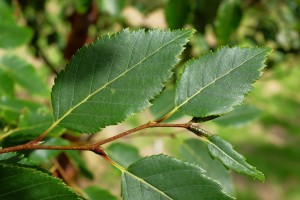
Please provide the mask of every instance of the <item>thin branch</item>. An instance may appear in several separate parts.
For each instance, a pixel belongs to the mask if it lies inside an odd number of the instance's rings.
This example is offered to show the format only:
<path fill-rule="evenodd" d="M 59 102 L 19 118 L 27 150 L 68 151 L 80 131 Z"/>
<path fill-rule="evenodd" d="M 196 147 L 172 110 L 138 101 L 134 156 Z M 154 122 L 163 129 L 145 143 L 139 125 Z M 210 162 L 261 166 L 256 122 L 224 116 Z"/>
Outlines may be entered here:
<path fill-rule="evenodd" d="M 138 131 L 148 128 L 165 127 L 170 127 L 185 128 L 187 129 L 190 125 L 189 123 L 179 124 L 160 124 L 152 121 L 137 127 L 121 133 L 112 137 L 106 139 L 96 143 L 92 146 L 100 146 L 102 145 L 110 142 L 120 138 L 131 134 Z"/>
<path fill-rule="evenodd" d="M 175 108 L 171 110 L 171 111 L 161 118 L 155 121 L 156 123 L 160 123 L 172 116 L 178 109 L 176 106 Z"/>
<path fill-rule="evenodd" d="M 159 124 L 155 122 L 149 122 L 147 123 L 119 134 L 101 141 L 97 142 L 93 144 L 77 146 L 48 146 L 40 145 L 40 140 L 39 140 L 41 137 L 35 140 L 22 145 L 15 146 L 2 149 L 0 149 L 0 154 L 9 152 L 25 150 L 43 149 L 46 150 L 83 150 L 95 152 L 95 153 L 103 155 L 107 155 L 103 149 L 102 150 L 101 145 L 105 144 L 125 136 L 129 135 L 133 133 L 147 128 L 164 127 L 172 127 L 183 128 L 187 129 L 190 127 L 191 123 L 178 124 Z M 45 132 L 45 133 L 40 136 L 44 136 L 47 132 Z"/>

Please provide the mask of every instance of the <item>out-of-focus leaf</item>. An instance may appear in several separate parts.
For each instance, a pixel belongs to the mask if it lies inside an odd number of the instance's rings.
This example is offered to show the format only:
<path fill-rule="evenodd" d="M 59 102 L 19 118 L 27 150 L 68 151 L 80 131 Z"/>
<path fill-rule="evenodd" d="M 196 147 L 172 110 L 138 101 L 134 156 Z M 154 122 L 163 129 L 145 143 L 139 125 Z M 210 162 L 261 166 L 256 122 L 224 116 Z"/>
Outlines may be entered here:
<path fill-rule="evenodd" d="M 49 128 L 52 124 L 53 122 L 53 118 L 51 113 L 49 110 L 40 108 L 36 111 L 32 111 L 28 109 L 23 109 L 24 113 L 20 116 L 18 126 L 16 129 L 10 131 L 10 135 L 6 136 L 6 141 L 14 142 L 18 143 L 27 141 L 32 140 L 36 138 Z M 61 134 L 64 130 L 64 129 L 60 127 L 56 127 L 48 133 L 48 136 L 57 136 Z"/>
<path fill-rule="evenodd" d="M 16 153 L 17 152 L 10 152 L 6 153 L 0 154 L 0 163 L 9 164 L 20 164 L 34 167 L 35 165 L 36 167 L 36 163 L 32 162 L 34 161 L 28 160 L 28 159 L 24 157 L 24 155 Z"/>
<path fill-rule="evenodd" d="M 261 113 L 261 111 L 255 107 L 250 105 L 240 105 L 235 107 L 234 106 L 234 110 L 228 114 L 225 115 L 218 118 L 214 120 L 213 121 L 220 125 L 227 126 L 229 126 L 230 125 L 239 127 L 251 122 L 259 117 Z"/>
<path fill-rule="evenodd" d="M 122 178 L 122 196 L 124 200 L 159 199 L 176 199 L 185 200 L 204 199 L 233 199 L 222 191 L 222 187 L 215 181 L 207 177 L 203 174 L 204 170 L 197 166 L 163 155 L 157 155 L 155 156 L 147 157 L 136 162 L 129 166 L 128 169 L 123 171 Z"/>
<path fill-rule="evenodd" d="M 203 0 L 196 0 L 196 5 L 194 17 L 194 25 L 197 30 L 203 33 L 204 33 L 205 27 L 207 24 L 211 23 L 215 19 L 221 0 L 209 0 L 211 1 Z"/>
<path fill-rule="evenodd" d="M 47 85 L 37 73 L 37 70 L 34 69 L 33 66 L 28 63 L 20 58 L 16 56 L 2 56 L 4 57 L 0 57 L 0 70 L 6 74 L 23 88 L 27 90 L 30 94 L 40 94 L 38 95 L 48 96 L 50 91 Z"/>
<path fill-rule="evenodd" d="M 175 107 L 173 111 L 179 110 L 188 115 L 195 117 L 205 117 L 215 115 L 221 115 L 232 111 L 234 106 L 241 104 L 244 99 L 244 96 L 251 91 L 252 85 L 262 74 L 261 70 L 265 67 L 264 62 L 268 53 L 270 52 L 270 48 L 244 48 L 236 47 L 232 48 L 224 47 L 213 53 L 209 53 L 202 55 L 199 59 L 193 60 L 187 63 L 184 71 L 177 85 L 176 92 Z"/>
<path fill-rule="evenodd" d="M 46 173 L 39 171 L 35 169 L 19 165 L 13 165 L 1 163 L 0 166 L 0 195 L 1 199 L 10 200 L 22 199 L 22 200 L 45 199 L 68 200 L 83 199 L 75 193 L 72 189 L 66 186 L 61 180 L 57 179 Z"/>
<path fill-rule="evenodd" d="M 42 164 L 47 164 L 53 161 L 52 160 L 52 159 L 59 155 L 62 151 L 60 150 L 35 150 L 29 154 L 29 159 L 37 163 Z M 70 145 L 70 142 L 64 139 L 60 138 L 52 138 L 43 143 L 43 145 L 64 146 Z"/>
<path fill-rule="evenodd" d="M 26 109 L 26 108 L 30 110 L 31 111 L 37 111 L 40 107 L 41 109 L 42 105 L 32 102 L 21 100 L 16 99 L 4 96 L 0 97 L 0 118 L 2 118 L 11 123 L 16 123 L 22 113 L 22 110 Z"/>
<path fill-rule="evenodd" d="M 13 16 L 13 10 L 11 6 L 5 1 L 0 1 L 0 22 L 11 23 L 15 23 L 15 20 Z"/>
<path fill-rule="evenodd" d="M 27 42 L 31 39 L 32 35 L 32 31 L 30 28 L 26 27 L 22 27 L 17 25 L 18 24 L 4 23 L 0 21 L 0 30 L 1 28 L 0 35 L 0 48 L 14 48 L 26 43 Z"/>
<path fill-rule="evenodd" d="M 214 135 L 207 138 L 209 139 L 204 141 L 207 143 L 207 147 L 210 154 L 213 158 L 216 158 L 222 162 L 226 167 L 231 169 L 239 173 L 242 173 L 248 175 L 261 181 L 265 180 L 264 174 L 256 169 L 256 168 L 247 163 L 244 157 L 233 149 L 232 145 L 219 137 L 220 136 Z"/>
<path fill-rule="evenodd" d="M 241 9 L 240 0 L 230 0 L 228 1 L 223 1 L 220 7 L 219 8 L 215 25 L 217 38 L 220 45 L 227 44 L 230 38 L 230 37 L 238 27 L 242 17 L 242 13 Z"/>
<path fill-rule="evenodd" d="M 88 196 L 88 200 L 116 200 L 118 199 L 114 196 L 107 190 L 102 189 L 97 186 L 90 186 L 86 188 L 85 187 L 84 191 L 87 195 Z"/>
<path fill-rule="evenodd" d="M 81 156 L 79 151 L 65 151 L 65 152 L 70 159 L 74 162 L 74 165 L 78 167 L 82 175 L 89 179 L 93 179 L 93 174 L 88 167 L 86 162 L 83 160 L 82 156 Z"/>
<path fill-rule="evenodd" d="M 106 12 L 113 16 L 117 16 L 116 17 L 120 16 L 121 13 L 127 2 L 127 0 L 97 0 L 99 8 L 104 12 Z"/>
<path fill-rule="evenodd" d="M 176 29 L 183 28 L 187 21 L 192 8 L 191 1 L 189 0 L 169 0 L 166 6 L 165 7 L 165 15 L 168 26 L 172 29 Z"/>
<path fill-rule="evenodd" d="M 143 110 L 151 105 L 149 101 L 162 90 L 162 85 L 172 74 L 171 70 L 178 60 L 177 56 L 182 52 L 184 46 L 193 32 L 193 30 L 180 30 L 172 31 L 152 30 L 148 31 L 140 30 L 132 32 L 126 29 L 110 37 L 105 36 L 97 40 L 90 45 L 82 48 L 75 54 L 65 70 L 59 73 L 55 80 L 55 84 L 52 89 L 52 102 L 55 121 L 61 126 L 81 132 L 90 133 L 94 133 L 108 125 L 114 125 L 132 115 Z"/>
<path fill-rule="evenodd" d="M 135 147 L 131 145 L 126 144 L 117 142 L 118 143 L 114 143 L 107 147 L 107 152 L 111 158 L 124 167 L 127 167 L 134 162 L 142 158 L 139 153 L 138 149 Z"/>
<path fill-rule="evenodd" d="M 175 95 L 175 89 L 173 88 L 169 89 L 166 89 L 155 99 L 150 103 L 154 104 L 150 107 L 150 110 L 152 114 L 155 119 L 159 119 L 166 115 L 170 110 L 175 107 L 175 101 L 174 103 Z M 180 118 L 183 116 L 185 116 L 180 112 L 176 112 L 169 118 L 164 121 L 165 122 L 169 122 Z"/>
<path fill-rule="evenodd" d="M 6 96 L 13 97 L 14 95 L 14 83 L 12 79 L 6 74 L 0 70 L 0 96 Z"/>
<path fill-rule="evenodd" d="M 88 9 L 91 3 L 91 0 L 73 0 L 75 7 L 77 12 L 83 14 L 81 13 L 85 13 Z"/>
<path fill-rule="evenodd" d="M 205 143 L 202 142 L 196 139 L 190 139 L 185 141 L 180 150 L 182 159 L 185 160 L 190 163 L 194 163 L 200 166 L 206 171 L 206 175 L 216 180 L 224 187 L 224 191 L 231 196 L 234 196 L 234 190 L 232 181 L 229 173 L 220 162 L 217 161 L 212 159 L 210 155 L 208 154 L 207 149 Z"/>
<path fill-rule="evenodd" d="M 32 31 L 29 27 L 25 27 L 19 26 L 14 18 L 13 11 L 12 7 L 5 1 L 1 1 L 0 4 L 0 48 L 12 48 L 17 47 L 27 42 L 31 39 L 32 35 Z"/>

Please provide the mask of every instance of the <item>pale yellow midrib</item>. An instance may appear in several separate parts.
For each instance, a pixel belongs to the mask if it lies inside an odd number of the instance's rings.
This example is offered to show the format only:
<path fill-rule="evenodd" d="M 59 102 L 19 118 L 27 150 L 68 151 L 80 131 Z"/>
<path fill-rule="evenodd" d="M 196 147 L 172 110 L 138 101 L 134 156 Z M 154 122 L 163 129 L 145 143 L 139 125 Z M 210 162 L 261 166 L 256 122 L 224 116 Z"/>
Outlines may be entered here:
<path fill-rule="evenodd" d="M 185 32 L 185 33 L 175 38 L 159 48 L 136 64 L 129 69 L 125 71 L 121 74 L 115 78 L 105 84 L 97 90 L 89 95 L 84 99 L 78 103 L 74 106 L 67 112 L 61 117 L 57 119 L 57 120 L 53 122 L 53 124 L 50 128 L 54 127 L 57 125 L 66 117 L 74 110 L 82 104 L 84 103 L 90 98 L 99 92 L 104 89 L 110 84 L 122 77 L 127 73 L 143 62 L 150 57 L 155 54 L 163 48 L 170 44 L 176 40 L 186 35 L 190 34 L 190 32 Z"/>
<path fill-rule="evenodd" d="M 147 185 L 155 191 L 156 191 L 164 196 L 169 199 L 172 200 L 172 198 L 170 197 L 162 191 L 161 191 L 157 188 L 144 180 L 139 177 L 137 177 L 137 176 L 133 174 L 128 171 L 124 171 L 123 173 L 127 173 L 139 181 Z"/>
<path fill-rule="evenodd" d="M 245 168 L 250 171 L 255 173 L 256 175 L 260 174 L 260 172 L 256 170 L 256 168 L 247 163 L 246 159 L 243 156 L 242 159 L 245 163 L 251 167 L 245 166 L 237 161 L 224 151 L 215 144 L 209 140 L 205 138 L 206 139 L 202 138 L 200 138 L 204 141 L 211 144 L 212 145 L 224 154 L 229 157 L 231 161 L 237 164 L 243 168 Z M 232 147 L 230 148 L 234 151 L 235 151 Z M 237 171 L 240 172 L 242 172 L 242 170 Z M 228 165 L 227 166 L 230 168 Z M 223 161 L 222 162 L 223 164 Z M 224 164 L 225 166 L 225 163 Z"/>
<path fill-rule="evenodd" d="M 221 76 L 215 79 L 211 82 L 205 86 L 201 88 L 195 93 L 188 98 L 182 103 L 174 108 L 172 111 L 174 110 L 178 110 L 178 109 L 189 101 L 194 97 L 200 93 L 202 91 L 217 81 L 230 73 L 234 70 L 238 68 L 246 62 L 258 55 L 266 51 L 267 50 L 262 50 L 264 51 L 261 51 L 256 54 L 255 54 L 237 66 L 233 68 Z"/>

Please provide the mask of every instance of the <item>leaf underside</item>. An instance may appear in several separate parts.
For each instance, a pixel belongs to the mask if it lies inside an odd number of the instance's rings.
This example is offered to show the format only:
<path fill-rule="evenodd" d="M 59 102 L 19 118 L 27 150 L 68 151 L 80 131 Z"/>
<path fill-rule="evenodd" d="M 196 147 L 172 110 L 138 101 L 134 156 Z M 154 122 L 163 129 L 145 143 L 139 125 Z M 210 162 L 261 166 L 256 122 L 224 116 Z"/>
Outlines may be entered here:
<path fill-rule="evenodd" d="M 207 147 L 209 152 L 212 157 L 215 158 L 219 159 L 226 167 L 231 169 L 239 173 L 242 173 L 248 175 L 261 181 L 265 180 L 264 174 L 256 169 L 256 168 L 247 163 L 244 157 L 233 149 L 232 145 L 219 137 L 219 136 L 214 135 L 209 137 L 208 136 Z"/>
<path fill-rule="evenodd" d="M 213 53 L 208 53 L 195 60 L 188 62 L 180 80 L 177 85 L 176 98 L 176 108 L 188 115 L 195 117 L 205 117 L 213 115 L 219 115 L 227 113 L 233 110 L 233 106 L 241 104 L 244 99 L 244 95 L 250 92 L 252 88 L 251 84 L 259 78 L 261 74 L 261 69 L 265 66 L 264 62 L 269 51 L 271 50 L 268 48 L 244 48 L 236 47 L 232 48 L 224 47 Z"/>
<path fill-rule="evenodd" d="M 232 199 L 231 197 L 221 191 L 222 187 L 216 182 L 204 175 L 204 170 L 199 167 L 178 160 L 164 155 L 158 155 L 156 156 L 147 157 L 136 162 L 129 166 L 128 171 L 124 171 L 122 177 L 122 195 L 123 199 L 137 200 L 168 199 L 188 200 L 201 199 Z"/>
<path fill-rule="evenodd" d="M 77 52 L 65 69 L 57 76 L 52 92 L 52 103 L 56 122 L 61 126 L 81 132 L 95 133 L 105 126 L 116 124 L 129 116 L 150 106 L 149 100 L 161 91 L 164 82 L 171 76 L 171 69 L 178 61 L 177 57 L 182 51 L 184 46 L 193 32 L 192 30 L 185 30 L 167 31 L 153 30 L 146 32 L 142 30 L 131 32 L 127 29 L 111 37 L 106 36 L 96 41 L 90 45 L 82 48 Z"/>

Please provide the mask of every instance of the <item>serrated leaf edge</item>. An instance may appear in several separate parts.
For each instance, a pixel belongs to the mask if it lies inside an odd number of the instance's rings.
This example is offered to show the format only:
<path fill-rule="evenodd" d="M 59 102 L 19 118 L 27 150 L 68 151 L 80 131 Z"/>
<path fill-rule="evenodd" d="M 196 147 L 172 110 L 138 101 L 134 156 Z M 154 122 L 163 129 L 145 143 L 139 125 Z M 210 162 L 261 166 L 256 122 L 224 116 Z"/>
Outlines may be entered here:
<path fill-rule="evenodd" d="M 177 162 L 181 162 L 191 167 L 194 167 L 200 170 L 198 171 L 201 171 L 201 176 L 203 176 L 203 178 L 207 179 L 215 183 L 220 188 L 222 193 L 226 196 L 233 199 L 236 199 L 225 192 L 223 190 L 224 187 L 216 180 L 212 179 L 212 178 L 207 176 L 203 173 L 207 172 L 198 165 L 194 164 L 184 161 L 181 160 L 171 156 L 163 154 L 159 154 L 157 155 L 147 156 L 133 163 L 127 168 L 125 169 L 127 173 L 128 173 L 132 176 L 135 177 L 143 182 L 147 185 L 148 185 L 156 191 L 157 191 L 167 197 L 171 199 L 173 199 L 167 195 L 154 186 L 147 182 L 141 178 L 129 172 L 128 170 L 131 166 L 137 162 L 142 161 L 142 160 L 154 157 L 161 157 L 161 156 L 169 158 Z M 124 171 L 123 172 L 124 174 Z"/>
<path fill-rule="evenodd" d="M 249 165 L 248 167 L 243 165 L 234 159 L 212 142 L 208 139 L 201 138 L 207 143 L 207 149 L 209 153 L 213 159 L 218 159 L 222 164 L 230 169 L 231 169 L 241 174 L 245 174 L 251 177 L 256 178 L 261 181 L 264 182 L 265 178 L 263 173 L 257 170 L 256 167 L 255 167 L 251 165 L 247 162 L 246 162 L 246 158 L 242 155 L 235 151 L 232 145 L 226 141 L 225 142 L 229 145 L 231 149 L 239 155 L 246 163 L 248 165 Z M 220 151 L 224 153 L 224 154 L 228 156 L 229 159 L 233 161 L 239 165 L 243 168 L 245 168 L 250 171 L 258 175 L 257 176 L 253 176 L 253 175 L 247 173 L 240 170 L 236 170 L 235 168 L 230 167 L 230 166 L 225 164 L 219 157 L 212 155 L 212 154 L 209 148 L 208 149 L 208 144 L 210 144 L 212 145 Z"/>
<path fill-rule="evenodd" d="M 213 181 L 217 182 L 221 187 L 222 189 L 221 191 L 226 195 L 232 198 L 233 199 L 237 199 L 234 197 L 229 195 L 224 189 L 225 189 L 219 181 L 205 175 L 203 176 L 205 176 Z M 190 146 L 189 148 L 188 144 L 185 142 L 189 140 L 186 140 L 182 146 L 184 148 L 185 148 L 190 152 L 197 157 L 198 154 L 194 153 L 196 152 L 194 151 L 193 150 Z M 189 164 L 195 165 L 201 167 L 196 163 L 191 163 Z M 205 174 L 206 170 L 203 169 Z"/>
<path fill-rule="evenodd" d="M 78 196 L 77 200 L 82 200 L 84 199 L 80 198 L 78 194 L 68 186 L 64 183 L 58 178 L 52 176 L 44 172 L 38 170 L 29 166 L 28 167 L 16 165 L 8 164 L 4 163 L 0 163 L 3 167 L 13 169 L 14 167 L 17 168 L 25 170 L 28 170 L 32 172 L 33 173 L 40 174 L 38 175 L 48 178 L 53 180 L 51 181 L 58 181 L 54 184 L 61 186 L 68 191 Z"/>
<path fill-rule="evenodd" d="M 221 78 L 227 75 L 231 72 L 239 67 L 246 62 L 258 55 L 265 52 L 270 52 L 270 48 L 265 48 L 264 46 L 261 51 L 255 54 L 246 60 L 241 63 L 237 66 L 231 69 L 227 72 L 221 76 L 213 80 L 213 81 L 201 88 L 194 94 L 185 100 L 185 101 L 178 105 L 177 106 L 175 101 L 175 109 L 177 110 L 202 91 L 214 83 Z M 208 54 L 213 55 L 223 49 L 228 48 L 232 49 L 237 47 L 239 48 L 241 48 L 237 46 L 235 47 L 231 47 L 226 46 L 222 47 L 216 51 L 215 52 L 209 51 L 208 52 L 204 54 L 200 57 L 196 59 L 192 59 L 185 64 L 185 66 L 186 68 L 190 66 L 189 63 L 194 62 L 202 58 L 203 55 L 208 55 Z M 263 64 L 261 68 L 257 71 L 260 71 L 261 72 L 257 79 L 252 82 L 253 83 L 260 77 L 262 73 L 261 70 L 267 65 Z M 243 92 L 243 96 L 247 95 L 251 90 L 248 91 L 244 93 Z M 233 110 L 233 106 L 229 106 L 232 108 L 227 113 Z M 265 58 L 261 63 L 264 63 L 266 59 L 266 55 Z M 248 47 L 244 47 L 240 49 L 244 49 L 250 48 Z M 258 49 L 257 47 L 249 47 L 254 49 L 254 48 Z M 205 116 L 200 116 L 203 117 L 207 117 Z M 178 80 L 177 84 L 179 82 Z M 243 102 L 239 103 L 242 104 L 242 103 Z"/>
<path fill-rule="evenodd" d="M 186 43 L 188 42 L 188 38 L 192 36 L 195 31 L 194 29 L 176 29 L 178 30 L 173 30 L 170 32 L 174 32 L 182 30 L 186 30 L 186 32 L 173 39 L 156 50 L 151 54 L 144 58 L 136 64 L 112 80 L 105 84 L 94 92 L 90 94 L 85 98 L 70 109 L 63 115 L 59 118 L 54 121 L 52 125 L 46 132 L 47 132 L 52 129 L 56 126 L 66 117 L 74 110 L 82 104 L 84 103 L 90 98 L 99 92 L 104 89 L 110 84 L 117 80 L 133 69 L 137 66 L 141 64 L 142 62 L 156 53 L 161 49 L 175 41 L 180 38 L 184 36 L 189 35 L 189 37 L 185 39 Z M 89 45 L 85 45 L 76 52 L 73 56 L 70 61 L 67 65 L 65 69 L 61 71 L 54 81 L 56 84 L 56 80 L 57 82 L 59 76 L 63 76 L 61 75 L 68 69 L 70 65 L 69 65 L 76 54 L 83 49 L 96 44 L 99 41 L 104 38 L 106 38 L 110 39 L 124 32 L 131 32 L 131 33 L 140 31 L 144 31 L 145 34 L 156 31 L 160 31 L 163 32 L 163 30 L 154 29 L 149 31 L 145 32 L 145 29 L 139 29 L 135 31 L 131 31 L 127 28 L 121 31 L 111 35 L 108 34 L 100 37 L 90 44 Z M 183 46 L 176 57 L 176 60 L 174 64 L 169 70 L 171 72 L 169 77 L 163 82 L 165 82 L 170 78 L 172 74 L 171 69 L 180 61 L 179 56 L 184 50 L 186 48 Z M 157 94 L 153 94 L 152 98 L 151 97 L 148 101 L 149 104 L 148 107 L 152 105 L 149 101 L 154 98 Z M 52 88 L 51 95 L 52 97 L 53 89 L 55 87 L 55 83 Z M 131 116 L 136 113 L 130 113 L 127 117 Z M 99 127 L 95 132 L 100 130 L 103 127 Z M 158 93 L 162 92 L 163 86 L 160 91 Z M 120 121 L 115 124 L 122 122 Z M 141 109 L 142 110 L 146 108 Z"/>

